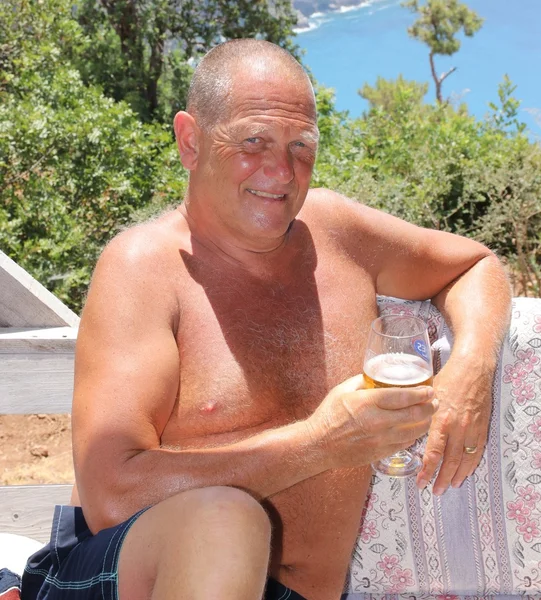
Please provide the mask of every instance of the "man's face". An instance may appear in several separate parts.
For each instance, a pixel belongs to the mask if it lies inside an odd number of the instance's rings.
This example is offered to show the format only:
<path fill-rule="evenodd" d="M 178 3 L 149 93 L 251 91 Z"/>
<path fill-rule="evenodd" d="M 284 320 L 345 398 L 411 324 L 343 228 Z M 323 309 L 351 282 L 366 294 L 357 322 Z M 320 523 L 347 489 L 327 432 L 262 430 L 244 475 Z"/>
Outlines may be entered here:
<path fill-rule="evenodd" d="M 307 193 L 317 150 L 318 130 L 313 95 L 305 80 L 298 82 L 287 76 L 281 77 L 264 66 L 245 74 L 237 74 L 233 83 L 231 107 L 228 117 L 214 127 L 210 133 L 202 134 L 197 174 L 199 190 L 204 193 L 204 202 L 212 205 L 213 216 L 239 239 L 274 239 L 283 236 L 301 208 Z"/>

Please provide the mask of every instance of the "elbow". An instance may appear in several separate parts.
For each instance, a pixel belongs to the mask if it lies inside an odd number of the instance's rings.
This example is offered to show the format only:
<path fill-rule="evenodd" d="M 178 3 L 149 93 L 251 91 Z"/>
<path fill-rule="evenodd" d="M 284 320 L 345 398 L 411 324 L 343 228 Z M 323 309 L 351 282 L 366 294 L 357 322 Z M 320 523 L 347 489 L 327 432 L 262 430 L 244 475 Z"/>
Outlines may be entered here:
<path fill-rule="evenodd" d="M 100 531 L 119 524 L 124 520 L 120 514 L 119 505 L 108 496 L 99 492 L 96 494 L 85 494 L 81 493 L 81 505 L 86 523 L 93 536 Z"/>
<path fill-rule="evenodd" d="M 126 495 L 120 483 L 121 479 L 117 472 L 117 477 L 111 477 L 104 474 L 99 478 L 77 477 L 77 488 L 79 500 L 87 526 L 93 535 L 100 531 L 118 525 L 131 516 L 125 501 Z"/>

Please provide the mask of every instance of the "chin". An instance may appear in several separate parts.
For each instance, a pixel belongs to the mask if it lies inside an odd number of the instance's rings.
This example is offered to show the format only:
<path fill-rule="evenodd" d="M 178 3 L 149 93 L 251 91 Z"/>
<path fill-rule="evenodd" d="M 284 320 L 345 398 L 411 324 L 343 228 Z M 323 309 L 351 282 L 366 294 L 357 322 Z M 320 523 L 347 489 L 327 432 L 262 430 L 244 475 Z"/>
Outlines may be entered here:
<path fill-rule="evenodd" d="M 287 214 L 277 215 L 260 214 L 254 215 L 251 221 L 251 227 L 261 235 L 267 237 L 279 237 L 285 235 L 296 215 L 287 210 Z"/>

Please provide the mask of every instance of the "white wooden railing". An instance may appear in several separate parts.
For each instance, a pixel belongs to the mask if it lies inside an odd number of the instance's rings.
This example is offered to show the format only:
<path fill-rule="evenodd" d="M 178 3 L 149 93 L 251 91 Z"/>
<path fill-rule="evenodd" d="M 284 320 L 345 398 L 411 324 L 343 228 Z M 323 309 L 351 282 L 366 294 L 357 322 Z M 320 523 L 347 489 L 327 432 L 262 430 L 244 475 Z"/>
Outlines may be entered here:
<path fill-rule="evenodd" d="M 0 414 L 57 414 L 70 413 L 72 400 L 74 351 L 79 317 L 0 250 Z M 54 504 L 69 502 L 72 485 L 32 485 L 28 486 L 0 486 L 0 532 L 21 534 L 44 542 L 48 540 Z M 9 453 L 9 448 L 5 448 L 5 454 Z"/>

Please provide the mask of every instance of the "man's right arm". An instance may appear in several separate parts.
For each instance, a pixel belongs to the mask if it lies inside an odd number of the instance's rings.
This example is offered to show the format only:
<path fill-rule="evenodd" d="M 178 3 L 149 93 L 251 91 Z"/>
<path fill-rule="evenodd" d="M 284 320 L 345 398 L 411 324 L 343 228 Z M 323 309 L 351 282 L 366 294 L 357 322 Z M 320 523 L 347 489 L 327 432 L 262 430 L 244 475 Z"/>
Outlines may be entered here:
<path fill-rule="evenodd" d="M 176 493 L 193 488 L 215 485 L 227 485 L 242 488 L 258 498 L 268 497 L 331 468 L 360 466 L 407 446 L 428 429 L 433 409 L 427 388 L 405 393 L 400 390 L 362 391 L 362 377 L 354 377 L 333 389 L 309 419 L 257 434 L 237 443 L 202 449 L 169 450 L 160 447 L 161 436 L 175 403 L 179 382 L 179 354 L 174 333 L 178 311 L 177 300 L 166 277 L 161 273 L 151 237 L 129 231 L 116 238 L 105 251 L 96 268 L 82 319 L 77 343 L 73 419 L 74 456 L 77 486 L 85 516 L 93 533 L 122 521 L 144 507 L 154 504 Z"/>

